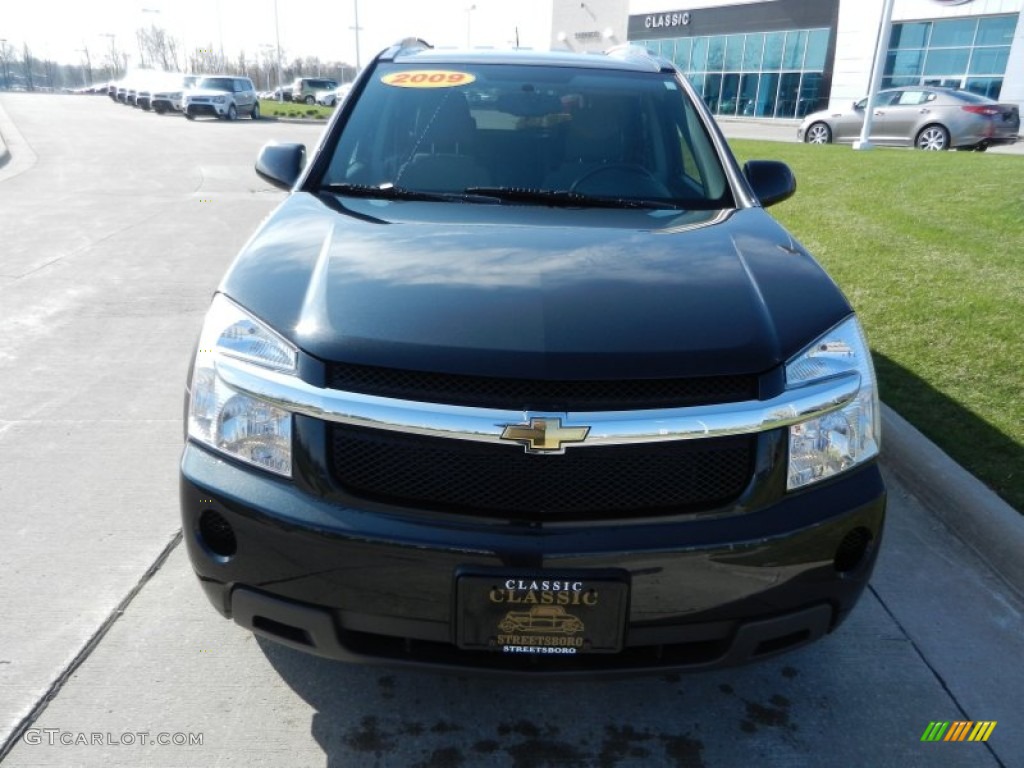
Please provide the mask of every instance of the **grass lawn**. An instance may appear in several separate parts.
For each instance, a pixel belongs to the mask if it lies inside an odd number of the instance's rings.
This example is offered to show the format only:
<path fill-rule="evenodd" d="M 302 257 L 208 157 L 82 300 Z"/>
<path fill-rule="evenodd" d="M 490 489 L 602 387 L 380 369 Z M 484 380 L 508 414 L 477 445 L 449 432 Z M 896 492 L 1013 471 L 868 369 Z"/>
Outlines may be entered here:
<path fill-rule="evenodd" d="M 860 153 L 846 147 L 735 140 L 730 143 L 740 162 L 750 159 L 778 159 L 789 163 L 797 178 L 798 192 L 793 198 L 769 210 L 817 257 L 840 285 L 863 320 L 874 354 L 882 399 L 1020 511 L 1024 512 L 1024 156 L 961 152 L 929 152 L 883 149 Z"/>
<path fill-rule="evenodd" d="M 279 102 L 275 100 L 260 99 L 259 103 L 262 117 L 281 117 L 301 119 L 325 120 L 333 114 L 333 108 L 294 102 Z"/>

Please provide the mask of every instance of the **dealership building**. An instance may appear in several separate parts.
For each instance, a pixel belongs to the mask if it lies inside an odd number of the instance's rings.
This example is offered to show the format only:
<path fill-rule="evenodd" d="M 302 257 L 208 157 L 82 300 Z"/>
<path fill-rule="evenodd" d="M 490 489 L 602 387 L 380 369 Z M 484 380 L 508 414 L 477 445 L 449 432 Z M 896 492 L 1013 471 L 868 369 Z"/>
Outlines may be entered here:
<path fill-rule="evenodd" d="M 884 0 L 697 0 L 693 6 L 681 6 L 677 0 L 590 0 L 586 2 L 554 1 L 551 49 L 593 51 L 624 42 L 642 45 L 673 61 L 682 70 L 716 115 L 796 119 L 818 109 L 844 107 L 867 94 L 883 15 Z M 933 85 L 963 89 L 1024 107 L 1024 0 L 894 0 L 891 34 L 885 58 L 882 86 Z"/>

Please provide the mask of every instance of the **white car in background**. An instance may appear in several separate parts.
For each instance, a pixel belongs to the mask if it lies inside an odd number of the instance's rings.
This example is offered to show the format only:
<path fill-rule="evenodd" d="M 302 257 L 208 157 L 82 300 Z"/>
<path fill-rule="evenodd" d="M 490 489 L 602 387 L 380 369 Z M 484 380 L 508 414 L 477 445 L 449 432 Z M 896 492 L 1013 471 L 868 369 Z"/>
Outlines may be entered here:
<path fill-rule="evenodd" d="M 351 88 L 353 83 L 345 83 L 333 89 L 320 91 L 316 92 L 316 102 L 321 105 L 330 107 L 335 106 L 344 100 Z"/>
<path fill-rule="evenodd" d="M 153 110 L 158 113 L 162 113 L 174 111 L 179 112 L 183 110 L 184 91 L 193 87 L 197 81 L 202 77 L 198 75 L 186 75 L 179 73 L 167 73 L 166 77 L 158 90 L 152 92 L 151 105 Z"/>

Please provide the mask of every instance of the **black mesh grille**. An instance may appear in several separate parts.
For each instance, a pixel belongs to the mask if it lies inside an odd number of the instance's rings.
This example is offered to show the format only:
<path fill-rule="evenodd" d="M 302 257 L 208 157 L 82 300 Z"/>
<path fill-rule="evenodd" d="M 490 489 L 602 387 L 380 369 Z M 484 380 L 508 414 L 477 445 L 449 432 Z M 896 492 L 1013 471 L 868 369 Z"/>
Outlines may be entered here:
<path fill-rule="evenodd" d="M 328 386 L 335 389 L 409 400 L 480 407 L 531 410 L 629 410 L 736 402 L 758 398 L 758 376 L 731 376 L 665 379 L 557 381 L 470 376 L 403 370 L 335 362 L 329 369 Z"/>
<path fill-rule="evenodd" d="M 568 449 L 564 455 L 530 455 L 520 447 L 425 437 L 332 424 L 332 468 L 336 482 L 347 492 L 358 497 L 422 509 L 543 520 L 589 519 L 703 510 L 720 506 L 738 498 L 751 479 L 757 437 L 746 436 L 625 446 L 612 446 Z"/>

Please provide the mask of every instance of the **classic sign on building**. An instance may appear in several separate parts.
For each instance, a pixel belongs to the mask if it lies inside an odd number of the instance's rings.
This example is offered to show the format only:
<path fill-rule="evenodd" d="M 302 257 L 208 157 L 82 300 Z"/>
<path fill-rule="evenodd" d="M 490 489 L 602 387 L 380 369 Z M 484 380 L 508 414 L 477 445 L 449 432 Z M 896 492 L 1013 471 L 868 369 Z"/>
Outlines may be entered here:
<path fill-rule="evenodd" d="M 864 96 L 869 88 L 883 3 L 860 0 L 701 0 L 688 11 L 672 9 L 679 0 L 631 0 L 627 31 L 629 41 L 654 52 L 677 65 L 716 115 L 795 119 L 825 108 L 843 108 Z M 1024 0 L 895 0 L 892 6 L 892 34 L 883 57 L 880 88 L 924 86 L 961 90 L 1024 107 Z"/>
<path fill-rule="evenodd" d="M 644 26 L 648 29 L 671 28 L 671 27 L 688 26 L 692 15 L 688 12 L 671 12 L 673 13 L 653 14 L 645 16 Z"/>

